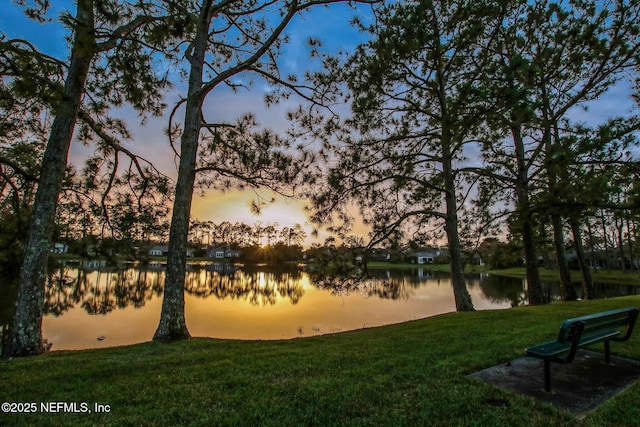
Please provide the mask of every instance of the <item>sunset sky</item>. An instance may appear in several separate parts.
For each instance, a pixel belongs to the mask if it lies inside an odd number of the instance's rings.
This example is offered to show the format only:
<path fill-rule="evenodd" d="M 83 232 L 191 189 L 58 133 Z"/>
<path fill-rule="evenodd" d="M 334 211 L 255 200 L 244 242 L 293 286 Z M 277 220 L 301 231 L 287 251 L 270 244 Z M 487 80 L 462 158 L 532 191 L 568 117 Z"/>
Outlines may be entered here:
<path fill-rule="evenodd" d="M 246 190 L 221 193 L 215 191 L 195 192 L 191 216 L 201 220 L 208 220 L 218 223 L 223 221 L 252 223 L 257 220 L 266 223 L 277 222 L 281 227 L 301 224 L 309 236 L 306 245 L 318 241 L 310 236 L 312 228 L 308 223 L 304 212 L 305 200 L 287 200 L 279 196 L 276 203 L 266 207 L 259 216 L 252 214 L 249 208 L 251 201 L 259 195 L 269 200 L 273 195 L 265 190 Z M 352 50 L 363 37 L 349 25 L 350 18 L 354 12 L 344 5 L 337 4 L 330 7 L 316 7 L 313 11 L 295 19 L 287 31 L 291 42 L 285 47 L 282 62 L 284 75 L 305 70 L 309 62 L 305 42 L 311 36 L 321 38 L 327 50 Z M 258 82 L 249 90 L 241 90 L 235 93 L 226 87 L 216 89 L 207 99 L 204 110 L 208 119 L 232 121 L 243 114 L 250 112 L 254 114 L 261 126 L 268 127 L 282 134 L 288 127 L 286 113 L 298 105 L 299 100 L 293 98 L 279 105 L 268 108 L 264 106 L 263 97 L 268 88 Z M 13 2 L 5 2 L 0 11 L 0 29 L 10 38 L 21 38 L 31 42 L 44 53 L 66 60 L 68 54 L 65 44 L 66 29 L 57 22 L 58 14 L 65 8 L 75 15 L 74 2 L 64 0 L 54 2 L 48 15 L 54 22 L 41 24 L 28 20 Z M 133 138 L 125 144 L 152 162 L 162 172 L 173 178 L 177 177 L 177 161 L 164 133 L 168 120 L 167 116 L 148 120 L 144 127 L 139 125 L 136 120 L 127 119 Z M 94 149 L 74 142 L 70 154 L 70 161 L 79 164 Z M 186 83 L 178 81 L 167 95 L 168 112 L 174 102 L 186 93 Z M 116 114 L 122 117 L 132 118 L 136 114 L 128 108 L 124 108 Z M 326 234 L 321 234 L 319 240 L 323 240 Z M 363 13 L 370 9 L 363 7 Z"/>
<path fill-rule="evenodd" d="M 344 5 L 337 4 L 329 7 L 318 7 L 301 18 L 297 17 L 288 30 L 291 40 L 284 50 L 281 63 L 283 75 L 302 72 L 309 63 L 305 42 L 310 35 L 323 39 L 327 51 L 351 51 L 364 37 L 348 24 L 354 12 Z M 257 220 L 266 223 L 277 222 L 281 227 L 301 224 L 310 236 L 312 228 L 308 223 L 303 208 L 306 202 L 302 200 L 286 200 L 279 198 L 277 203 L 265 208 L 260 216 L 252 215 L 249 208 L 251 200 L 256 198 L 256 193 L 250 190 L 243 192 L 233 191 L 223 194 L 213 191 L 206 191 L 202 197 L 200 191 L 196 191 L 192 209 L 192 216 L 200 220 L 208 220 L 218 223 L 223 221 L 252 223 Z M 263 96 L 268 87 L 257 82 L 251 90 L 244 90 L 234 93 L 226 87 L 217 89 L 206 99 L 205 114 L 210 120 L 231 121 L 245 113 L 252 112 L 261 125 L 283 134 L 287 126 L 286 113 L 298 105 L 299 100 L 293 97 L 282 104 L 269 108 L 264 107 Z M 12 2 L 5 1 L 0 11 L 0 29 L 10 38 L 22 38 L 30 41 L 43 52 L 62 59 L 67 59 L 67 51 L 64 38 L 67 31 L 56 21 L 61 7 L 67 7 L 74 14 L 73 1 L 55 1 L 49 15 L 54 21 L 43 25 L 26 19 L 19 8 Z M 174 178 L 177 174 L 177 163 L 164 132 L 168 120 L 166 116 L 149 120 L 144 128 L 134 120 L 127 120 L 134 138 L 125 144 L 153 162 L 159 170 Z M 628 89 L 621 86 L 612 90 L 598 102 L 589 104 L 588 108 L 572 111 L 573 118 L 589 123 L 599 122 L 621 112 L 628 112 L 635 106 L 628 96 Z M 78 164 L 93 150 L 76 143 L 72 145 L 70 160 Z M 177 81 L 167 96 L 169 106 L 186 93 L 186 83 Z M 116 114 L 122 117 L 135 117 L 130 109 L 124 108 Z M 271 199 L 271 193 L 258 191 L 266 199 Z M 368 7 L 362 6 L 361 16 L 367 16 Z M 318 240 L 308 237 L 306 245 Z M 319 240 L 323 241 L 327 234 L 321 234 Z M 360 227 L 358 232 L 363 233 L 364 228 Z"/>

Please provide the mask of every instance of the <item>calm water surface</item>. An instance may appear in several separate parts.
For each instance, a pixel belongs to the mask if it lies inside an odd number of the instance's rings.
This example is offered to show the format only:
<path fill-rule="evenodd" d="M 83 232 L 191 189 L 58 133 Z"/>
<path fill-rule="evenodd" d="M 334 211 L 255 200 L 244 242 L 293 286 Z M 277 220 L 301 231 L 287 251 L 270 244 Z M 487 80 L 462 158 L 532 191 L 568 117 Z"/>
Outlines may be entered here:
<path fill-rule="evenodd" d="M 192 336 L 237 339 L 285 339 L 324 334 L 409 321 L 456 310 L 449 275 L 418 268 L 410 270 L 370 270 L 368 279 L 331 281 L 317 279 L 299 267 L 277 268 L 266 266 L 236 267 L 219 264 L 190 264 L 187 271 L 185 305 L 187 326 Z M 43 334 L 54 350 L 107 347 L 150 341 L 159 322 L 165 273 L 165 265 L 135 266 L 131 265 L 109 266 L 103 261 L 82 261 L 55 269 L 47 289 L 46 315 L 43 320 Z M 467 285 L 476 310 L 502 309 L 527 303 L 524 280 L 486 275 L 468 276 Z M 611 296 L 638 292 L 632 287 L 605 288 Z M 549 292 L 554 293 L 553 285 L 549 285 Z"/>

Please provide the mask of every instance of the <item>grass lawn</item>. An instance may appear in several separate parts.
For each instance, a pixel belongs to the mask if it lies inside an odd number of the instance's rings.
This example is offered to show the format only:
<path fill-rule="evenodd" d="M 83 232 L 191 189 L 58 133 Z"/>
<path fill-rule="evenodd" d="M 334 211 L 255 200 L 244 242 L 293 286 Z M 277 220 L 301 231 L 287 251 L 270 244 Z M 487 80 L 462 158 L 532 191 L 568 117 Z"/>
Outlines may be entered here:
<path fill-rule="evenodd" d="M 333 425 L 376 426 L 623 426 L 640 425 L 640 384 L 635 385 L 581 420 L 531 398 L 517 395 L 480 382 L 467 376 L 475 371 L 520 357 L 525 347 L 554 337 L 565 318 L 626 306 L 640 306 L 640 296 L 604 300 L 564 303 L 504 310 L 449 314 L 407 323 L 330 335 L 284 341 L 237 341 L 200 338 L 173 344 L 148 343 L 110 349 L 54 352 L 38 357 L 0 361 L 0 401 L 5 402 L 37 403 L 38 412 L 31 414 L 0 413 L 0 425 L 70 425 L 133 425 L 137 426 L 216 425 L 322 426 Z M 41 402 L 76 402 L 80 410 L 84 401 L 92 411 L 95 403 L 109 406 L 109 413 L 41 413 Z M 630 342 L 612 344 L 613 354 L 640 360 L 640 330 Z"/>
<path fill-rule="evenodd" d="M 591 270 L 591 275 L 594 282 L 600 283 L 640 286 L 640 272 L 636 271 L 609 270 L 603 269 L 601 270 Z M 422 268 L 426 270 L 435 271 L 450 272 L 450 264 L 417 264 L 399 263 L 377 262 L 370 262 L 367 267 L 372 268 L 395 269 L 409 269 Z M 526 278 L 526 271 L 524 267 L 516 267 L 507 269 L 495 270 L 488 270 L 487 268 L 474 265 L 467 265 L 466 270 L 468 273 L 479 272 L 487 272 L 496 275 Z M 543 268 L 539 268 L 539 272 L 541 279 L 546 280 L 559 281 L 558 271 L 554 269 Z M 572 269 L 571 273 L 573 282 L 581 283 L 582 279 L 580 271 Z"/>
<path fill-rule="evenodd" d="M 606 270 L 591 270 L 592 279 L 596 283 L 602 282 L 602 283 L 640 286 L 640 272 L 636 271 Z M 515 268 L 500 270 L 490 270 L 489 273 L 498 275 L 518 277 L 526 277 L 526 272 L 524 267 Z M 545 268 L 539 268 L 540 277 L 544 280 L 559 280 L 557 270 Z M 572 281 L 578 283 L 582 283 L 582 277 L 580 271 L 571 270 Z"/>

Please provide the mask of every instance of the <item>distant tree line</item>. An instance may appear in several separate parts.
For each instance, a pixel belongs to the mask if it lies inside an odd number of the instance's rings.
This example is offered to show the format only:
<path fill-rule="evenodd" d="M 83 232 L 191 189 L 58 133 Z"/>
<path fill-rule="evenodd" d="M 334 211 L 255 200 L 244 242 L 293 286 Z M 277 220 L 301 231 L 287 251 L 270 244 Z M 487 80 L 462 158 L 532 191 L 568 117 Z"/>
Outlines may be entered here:
<path fill-rule="evenodd" d="M 241 222 L 233 223 L 226 221 L 217 224 L 211 221 L 200 221 L 196 219 L 192 219 L 189 229 L 189 243 L 195 250 L 195 256 L 206 256 L 208 249 L 221 246 L 227 246 L 240 251 L 239 261 L 256 263 L 263 262 L 275 263 L 280 262 L 299 261 L 303 259 L 303 245 L 307 235 L 300 224 L 295 224 L 291 227 L 280 227 L 278 223 L 264 223 L 257 220 L 252 226 Z"/>
<path fill-rule="evenodd" d="M 307 234 L 300 224 L 295 224 L 291 227 L 286 226 L 281 228 L 277 222 L 271 223 L 264 223 L 258 220 L 252 225 L 240 222 L 232 223 L 228 221 L 224 221 L 217 224 L 212 221 L 201 221 L 197 219 L 192 219 L 189 228 L 189 242 L 193 245 L 205 246 L 230 245 L 235 247 L 262 246 L 271 246 L 277 243 L 281 243 L 287 246 L 302 246 L 306 238 Z"/>

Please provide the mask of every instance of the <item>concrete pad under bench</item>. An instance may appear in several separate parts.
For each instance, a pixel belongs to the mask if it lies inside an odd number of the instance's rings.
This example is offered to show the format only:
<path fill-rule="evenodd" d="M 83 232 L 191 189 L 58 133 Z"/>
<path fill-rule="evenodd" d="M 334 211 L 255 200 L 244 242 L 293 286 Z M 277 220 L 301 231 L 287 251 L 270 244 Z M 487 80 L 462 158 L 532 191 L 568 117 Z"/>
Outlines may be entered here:
<path fill-rule="evenodd" d="M 628 388 L 640 378 L 640 361 L 611 356 L 611 364 L 606 364 L 602 353 L 586 350 L 579 350 L 573 362 L 568 364 L 552 364 L 552 392 L 544 392 L 544 361 L 530 357 L 519 358 L 508 363 L 488 368 L 470 375 L 482 381 L 502 388 L 533 397 L 552 404 L 558 408 L 572 413 L 576 415 L 594 410 L 601 404 Z"/>

